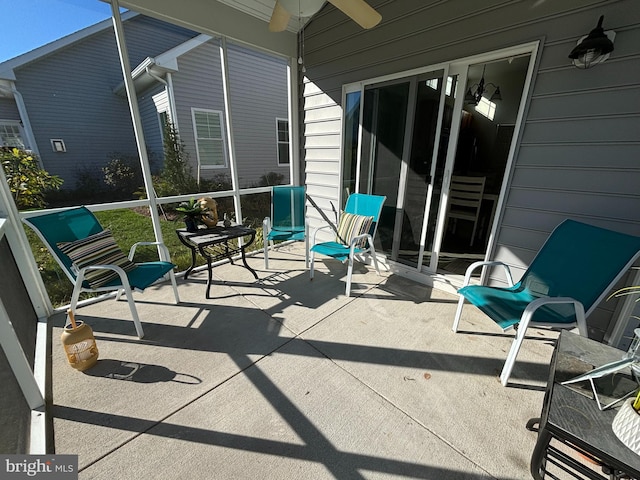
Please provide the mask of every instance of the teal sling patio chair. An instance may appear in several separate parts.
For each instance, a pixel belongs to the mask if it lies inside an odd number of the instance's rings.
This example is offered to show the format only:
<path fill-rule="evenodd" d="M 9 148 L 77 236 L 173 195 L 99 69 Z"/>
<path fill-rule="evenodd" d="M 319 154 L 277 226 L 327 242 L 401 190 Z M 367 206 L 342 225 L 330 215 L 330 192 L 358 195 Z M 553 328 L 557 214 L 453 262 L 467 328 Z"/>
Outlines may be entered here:
<path fill-rule="evenodd" d="M 56 212 L 27 217 L 23 221 L 37 233 L 74 286 L 69 309 L 75 311 L 81 292 L 100 292 L 117 291 L 116 301 L 125 292 L 138 337 L 143 339 L 144 333 L 132 295 L 132 289 L 142 291 L 169 273 L 173 288 L 176 304 L 180 302 L 172 263 L 163 261 L 133 263 L 136 247 L 143 245 L 158 245 L 169 256 L 166 246 L 158 242 L 138 242 L 131 247 L 128 257 L 119 249 L 109 230 L 104 230 L 95 216 L 85 206 Z"/>
<path fill-rule="evenodd" d="M 308 229 L 305 212 L 305 186 L 273 186 L 272 191 L 271 216 L 264 219 L 263 224 L 264 246 L 264 261 L 265 269 L 269 268 L 268 246 L 273 246 L 274 241 L 305 241 L 305 268 L 307 268 L 309 261 Z"/>
<path fill-rule="evenodd" d="M 310 279 L 314 278 L 314 258 L 316 253 L 334 258 L 344 263 L 348 261 L 348 265 L 345 295 L 350 296 L 354 255 L 370 254 L 376 271 L 380 275 L 374 244 L 374 240 L 383 205 L 387 197 L 382 196 L 354 193 L 348 197 L 344 211 L 340 213 L 340 217 L 337 226 L 322 226 L 314 231 L 310 259 Z M 336 233 L 336 241 L 316 243 L 317 232 L 332 228 Z"/>
<path fill-rule="evenodd" d="M 476 262 L 469 266 L 466 272 L 463 287 L 458 290 L 459 300 L 453 324 L 453 332 L 457 331 L 465 299 L 493 320 L 504 331 L 514 327 L 517 331 L 500 376 L 501 385 L 507 384 L 528 326 L 543 326 L 555 328 L 578 328 L 580 335 L 588 337 L 586 319 L 637 259 L 640 253 L 640 238 L 571 220 L 564 220 L 551 234 L 533 260 L 518 283 L 514 284 L 509 266 L 499 261 Z M 475 269 L 487 266 L 503 267 L 509 287 L 494 287 L 478 285 L 469 285 L 472 273 Z"/>

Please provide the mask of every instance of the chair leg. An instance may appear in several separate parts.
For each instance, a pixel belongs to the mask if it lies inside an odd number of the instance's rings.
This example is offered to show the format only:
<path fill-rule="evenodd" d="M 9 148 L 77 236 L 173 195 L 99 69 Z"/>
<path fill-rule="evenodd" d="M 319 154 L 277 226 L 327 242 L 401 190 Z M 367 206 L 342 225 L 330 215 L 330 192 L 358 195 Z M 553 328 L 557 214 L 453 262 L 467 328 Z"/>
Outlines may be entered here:
<path fill-rule="evenodd" d="M 348 261 L 348 267 L 346 283 L 346 289 L 345 293 L 348 298 L 350 296 L 351 284 L 351 280 L 353 268 L 353 257 L 354 256 L 350 255 Z"/>
<path fill-rule="evenodd" d="M 133 319 L 137 334 L 139 339 L 143 339 L 144 335 L 143 329 L 140 321 L 132 294 L 131 288 L 127 285 L 124 286 L 125 293 Z"/>
<path fill-rule="evenodd" d="M 270 217 L 265 217 L 263 221 L 263 239 L 264 261 L 264 265 L 265 269 L 268 269 L 268 252 L 269 244 L 268 235 L 271 229 L 270 226 Z"/>
<path fill-rule="evenodd" d="M 309 268 L 309 260 L 310 262 L 309 255 L 309 244 L 308 235 L 305 235 L 305 268 Z"/>
<path fill-rule="evenodd" d="M 313 251 L 311 251 L 310 254 L 309 264 L 310 280 L 313 280 L 314 276 L 314 258 L 315 256 Z"/>
<path fill-rule="evenodd" d="M 371 243 L 370 255 L 372 256 L 372 260 L 376 271 L 379 276 L 381 275 L 377 259 L 377 256 L 374 248 L 372 244 Z"/>
<path fill-rule="evenodd" d="M 472 236 L 471 234 L 470 246 L 473 246 L 475 239 L 477 227 L 477 221 L 474 221 L 473 223 Z"/>
<path fill-rule="evenodd" d="M 516 358 L 522 343 L 525 337 L 528 325 L 528 321 L 524 323 L 521 321 L 518 328 L 517 327 L 516 335 L 512 344 L 500 376 L 501 385 L 506 386 L 515 363 Z"/>
<path fill-rule="evenodd" d="M 170 278 L 172 285 L 174 293 L 175 300 L 175 304 L 179 304 L 180 302 L 176 279 L 173 270 L 171 270 L 170 273 Z"/>
<path fill-rule="evenodd" d="M 460 295 L 459 294 L 459 299 L 457 308 L 452 328 L 453 332 L 457 332 L 460 319 L 465 300 L 464 296 Z"/>

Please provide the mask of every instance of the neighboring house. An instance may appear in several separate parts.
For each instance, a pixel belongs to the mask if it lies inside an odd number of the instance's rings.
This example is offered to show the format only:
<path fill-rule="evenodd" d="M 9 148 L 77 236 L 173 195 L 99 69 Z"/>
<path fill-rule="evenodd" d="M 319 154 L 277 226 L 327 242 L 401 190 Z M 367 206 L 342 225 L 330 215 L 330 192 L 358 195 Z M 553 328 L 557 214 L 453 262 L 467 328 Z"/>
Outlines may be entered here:
<path fill-rule="evenodd" d="M 137 149 L 111 19 L 0 64 L 0 140 L 2 144 L 32 149 L 39 155 L 43 168 L 65 180 L 64 188 L 73 188 L 84 176 L 99 177 L 103 166 L 115 156 L 137 157 Z M 189 158 L 194 176 L 205 178 L 230 173 L 229 155 L 219 39 L 137 14 L 127 13 L 124 17 L 125 34 L 147 148 L 154 172 L 160 169 L 163 156 L 163 122 L 168 119 L 176 126 Z M 287 93 L 287 59 L 234 44 L 227 44 L 228 73 L 232 86 L 229 102 L 232 112 L 238 180 L 243 188 L 255 184 L 270 172 L 279 173 L 288 183 L 289 175 Z"/>

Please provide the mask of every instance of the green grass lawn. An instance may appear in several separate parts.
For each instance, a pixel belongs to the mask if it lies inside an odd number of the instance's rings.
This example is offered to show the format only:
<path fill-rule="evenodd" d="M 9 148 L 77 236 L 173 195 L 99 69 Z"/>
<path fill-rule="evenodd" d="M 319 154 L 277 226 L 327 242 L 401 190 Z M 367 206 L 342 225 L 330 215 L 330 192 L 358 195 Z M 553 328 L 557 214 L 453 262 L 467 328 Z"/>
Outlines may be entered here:
<path fill-rule="evenodd" d="M 131 209 L 121 209 L 105 212 L 94 212 L 104 229 L 110 229 L 114 237 L 124 252 L 128 254 L 131 245 L 140 241 L 155 241 L 152 223 L 150 217 L 141 214 Z M 26 232 L 39 269 L 51 300 L 55 307 L 68 304 L 71 298 L 73 286 L 41 241 L 31 229 L 26 227 Z M 177 265 L 176 272 L 185 271 L 191 263 L 191 253 L 178 239 L 175 229 L 185 227 L 182 221 L 167 221 L 161 215 L 161 226 L 164 242 L 169 250 L 172 262 Z M 135 262 L 158 260 L 156 246 L 145 246 L 137 248 Z M 262 248 L 262 229 L 258 229 L 256 239 L 248 251 Z M 197 254 L 197 264 L 202 265 L 207 262 Z M 82 298 L 87 298 L 90 294 L 83 294 Z"/>

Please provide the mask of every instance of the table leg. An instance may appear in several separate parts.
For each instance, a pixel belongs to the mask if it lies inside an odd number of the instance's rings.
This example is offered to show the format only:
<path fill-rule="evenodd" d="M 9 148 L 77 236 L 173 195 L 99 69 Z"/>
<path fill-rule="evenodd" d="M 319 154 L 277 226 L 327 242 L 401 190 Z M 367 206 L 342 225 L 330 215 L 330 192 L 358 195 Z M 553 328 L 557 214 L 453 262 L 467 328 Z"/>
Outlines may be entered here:
<path fill-rule="evenodd" d="M 212 282 L 212 261 L 211 256 L 206 253 L 203 247 L 200 247 L 199 249 L 202 256 L 206 259 L 207 265 L 207 272 L 208 276 L 207 279 L 207 283 L 205 297 L 206 299 L 210 299 L 210 289 Z"/>
<path fill-rule="evenodd" d="M 184 280 L 187 280 L 189 275 L 194 268 L 195 268 L 196 262 L 196 251 L 195 247 L 194 247 L 188 243 L 178 234 L 178 237 L 182 244 L 184 244 L 186 247 L 190 249 L 191 253 L 191 264 L 187 270 L 185 272 L 184 276 Z"/>
<path fill-rule="evenodd" d="M 196 263 L 196 253 L 194 248 L 190 248 L 191 252 L 191 264 L 185 272 L 184 277 L 182 277 L 186 280 L 191 272 L 195 267 Z"/>
<path fill-rule="evenodd" d="M 248 264 L 246 260 L 245 251 L 245 246 L 244 244 L 241 248 L 241 255 L 244 266 L 247 269 L 251 272 L 256 280 L 259 278 L 257 274 L 254 269 L 251 268 Z"/>
<path fill-rule="evenodd" d="M 246 269 L 248 269 L 253 275 L 256 280 L 260 279 L 255 271 L 255 270 L 250 267 L 247 262 L 245 253 L 246 247 L 250 246 L 254 241 L 255 239 L 255 234 L 254 232 L 251 236 L 250 240 L 245 244 L 243 243 L 241 247 L 241 255 L 243 263 Z"/>
<path fill-rule="evenodd" d="M 531 458 L 530 469 L 532 476 L 535 480 L 543 480 L 544 478 L 546 460 L 546 450 L 551 440 L 552 436 L 544 427 L 539 426 L 538 438 Z"/>

